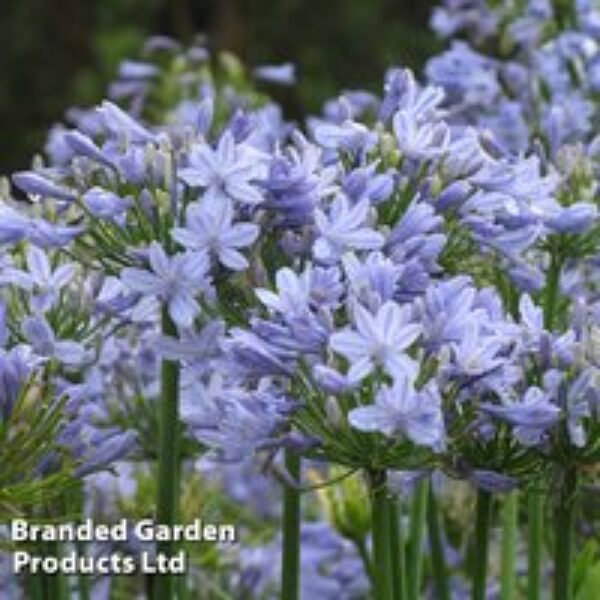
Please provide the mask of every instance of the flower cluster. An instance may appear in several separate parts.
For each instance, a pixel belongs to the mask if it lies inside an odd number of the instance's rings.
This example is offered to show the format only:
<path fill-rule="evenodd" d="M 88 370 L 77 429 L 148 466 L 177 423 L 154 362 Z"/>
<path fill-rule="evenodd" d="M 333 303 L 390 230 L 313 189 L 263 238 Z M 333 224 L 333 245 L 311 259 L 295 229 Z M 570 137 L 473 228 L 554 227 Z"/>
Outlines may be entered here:
<path fill-rule="evenodd" d="M 60 468 L 66 448 L 78 477 L 85 477 L 131 454 L 145 462 L 156 457 L 156 434 L 160 432 L 160 461 L 183 423 L 183 438 L 177 450 L 185 478 L 201 468 L 183 460 L 206 452 L 209 458 L 235 463 L 255 456 L 293 487 L 301 482 L 278 462 L 277 451 L 366 472 L 372 482 L 399 471 L 446 473 L 489 492 L 503 492 L 549 477 L 554 470 L 600 460 L 599 142 L 597 136 L 600 71 L 597 11 L 580 1 L 572 14 L 555 14 L 546 2 L 529 2 L 524 14 L 478 2 L 451 1 L 434 12 L 433 27 L 444 37 L 467 36 L 428 62 L 424 85 L 408 70 L 394 67 L 385 76 L 382 94 L 349 93 L 329 102 L 305 127 L 286 122 L 277 106 L 255 91 L 229 56 L 215 73 L 201 44 L 185 51 L 171 41 L 156 37 L 147 43 L 148 62 L 125 62 L 107 100 L 92 111 L 70 111 L 68 125 L 53 128 L 47 147 L 47 161 L 12 176 L 14 187 L 30 201 L 25 210 L 5 193 L 0 207 L 1 415 L 6 421 L 24 384 L 33 382 L 65 401 L 61 428 L 39 469 L 49 472 Z M 303 581 L 303 597 L 360 597 L 366 586 L 355 551 L 325 525 L 305 524 L 303 569 L 315 576 Z M 279 542 L 241 552 L 237 589 L 254 594 L 268 593 Z M 258 68 L 256 78 L 288 84 L 294 72 L 286 65 Z M 164 416 L 170 405 L 179 409 L 170 422 Z M 496 45 L 499 52 L 491 57 L 482 50 Z"/>

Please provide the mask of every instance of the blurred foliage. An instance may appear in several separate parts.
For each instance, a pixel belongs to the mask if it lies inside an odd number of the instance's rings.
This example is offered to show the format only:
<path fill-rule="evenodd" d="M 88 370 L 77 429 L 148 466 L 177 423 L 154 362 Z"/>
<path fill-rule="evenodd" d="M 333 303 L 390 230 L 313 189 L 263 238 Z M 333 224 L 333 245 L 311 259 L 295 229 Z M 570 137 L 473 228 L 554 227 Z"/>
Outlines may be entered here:
<path fill-rule="evenodd" d="M 32 509 L 49 503 L 75 488 L 75 480 L 71 477 L 72 466 L 61 448 L 56 444 L 55 440 L 61 429 L 64 404 L 67 398 L 55 399 L 51 388 L 43 381 L 32 377 L 23 387 L 9 413 L 3 417 L 0 412 L 0 524 L 11 518 L 23 517 Z M 51 461 L 62 467 L 50 470 L 43 467 Z"/>
<path fill-rule="evenodd" d="M 195 32 L 204 32 L 215 49 L 228 49 L 238 54 L 250 65 L 291 61 L 298 65 L 300 86 L 292 90 L 272 90 L 290 116 L 297 117 L 318 110 L 323 101 L 341 89 L 364 88 L 379 91 L 384 69 L 394 63 L 418 68 L 437 47 L 427 26 L 432 0 L 417 3 L 408 0 L 224 0 L 3 0 L 0 21 L 0 128 L 0 174 L 30 165 L 32 155 L 42 147 L 49 127 L 62 116 L 68 107 L 91 105 L 101 98 L 121 59 L 137 55 L 144 38 L 157 33 L 171 35 L 183 41 L 190 40 Z"/>

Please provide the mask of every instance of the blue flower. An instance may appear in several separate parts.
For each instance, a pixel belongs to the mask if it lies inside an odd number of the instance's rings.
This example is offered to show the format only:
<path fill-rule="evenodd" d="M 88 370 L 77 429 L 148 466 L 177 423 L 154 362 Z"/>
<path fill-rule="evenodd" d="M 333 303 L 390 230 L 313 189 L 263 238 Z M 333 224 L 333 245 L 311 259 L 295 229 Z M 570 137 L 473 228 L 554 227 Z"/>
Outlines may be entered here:
<path fill-rule="evenodd" d="M 10 266 L 0 274 L 0 283 L 14 285 L 29 292 L 31 296 L 30 304 L 32 309 L 39 312 L 46 312 L 54 305 L 62 288 L 72 281 L 76 271 L 76 266 L 71 263 L 59 265 L 53 272 L 47 256 L 44 251 L 34 246 L 28 246 L 26 256 L 27 272 Z"/>
<path fill-rule="evenodd" d="M 507 493 L 518 487 L 518 481 L 513 478 L 495 471 L 484 469 L 474 469 L 468 473 L 468 479 L 479 488 L 494 494 L 497 493 Z"/>
<path fill-rule="evenodd" d="M 502 367 L 506 362 L 506 358 L 500 353 L 506 342 L 499 336 L 485 334 L 483 326 L 484 321 L 468 319 L 465 323 L 463 335 L 460 340 L 450 343 L 452 360 L 449 369 L 450 375 L 469 379 L 481 377 Z"/>
<path fill-rule="evenodd" d="M 134 143 L 145 143 L 155 141 L 155 136 L 149 131 L 129 115 L 113 103 L 105 99 L 101 106 L 96 110 L 102 119 L 102 123 L 106 131 L 118 138 L 124 136 Z"/>
<path fill-rule="evenodd" d="M 350 292 L 361 302 L 374 309 L 379 307 L 382 303 L 394 299 L 402 269 L 388 258 L 382 252 L 372 252 L 367 255 L 366 259 L 362 262 L 353 253 L 349 253 L 344 256 L 342 261 Z"/>
<path fill-rule="evenodd" d="M 393 118 L 393 126 L 398 148 L 402 156 L 412 159 L 423 160 L 435 158 L 445 153 L 450 142 L 450 128 L 443 122 L 428 122 L 420 123 L 409 113 L 400 110 Z"/>
<path fill-rule="evenodd" d="M 408 374 L 414 376 L 417 371 L 417 364 L 405 352 L 421 334 L 422 327 L 411 321 L 411 306 L 401 306 L 393 302 L 385 302 L 374 315 L 357 303 L 353 306 L 355 329 L 348 328 L 331 335 L 330 346 L 333 351 L 345 357 L 351 363 L 347 378 L 352 382 L 360 381 L 373 372 L 376 366 L 380 366 L 394 379 L 404 377 Z"/>
<path fill-rule="evenodd" d="M 366 152 L 374 146 L 377 138 L 375 134 L 364 125 L 355 121 L 346 118 L 341 124 L 331 123 L 326 121 L 314 123 L 313 128 L 313 133 L 315 141 L 323 148 L 329 150 L 343 150 L 354 153 Z"/>
<path fill-rule="evenodd" d="M 483 318 L 483 311 L 474 309 L 473 304 L 476 292 L 467 277 L 457 277 L 428 286 L 423 298 L 418 301 L 417 305 L 419 309 L 421 320 L 424 324 L 424 340 L 427 350 L 431 352 L 438 352 L 443 346 L 453 343 L 459 343 L 465 335 L 466 324 L 470 321 L 475 321 Z"/>
<path fill-rule="evenodd" d="M 278 65 L 262 65 L 254 69 L 254 76 L 258 79 L 270 82 L 277 83 L 284 85 L 291 85 L 295 83 L 295 66 L 291 62 Z"/>
<path fill-rule="evenodd" d="M 560 408 L 551 402 L 548 395 L 539 388 L 535 387 L 529 387 L 521 400 L 503 405 L 498 405 L 486 402 L 481 403 L 480 407 L 482 411 L 512 425 L 514 435 L 524 446 L 534 446 L 541 443 L 546 432 L 557 423 L 561 413 Z"/>
<path fill-rule="evenodd" d="M 225 387 L 217 390 L 197 390 L 199 398 L 194 412 L 189 414 L 187 422 L 196 438 L 211 449 L 217 458 L 225 460 L 240 460 L 248 456 L 253 452 L 273 443 L 279 431 L 286 422 L 292 405 L 286 397 L 267 390 L 247 390 L 236 387 Z"/>
<path fill-rule="evenodd" d="M 259 226 L 253 223 L 233 223 L 234 214 L 232 201 L 226 198 L 213 203 L 203 201 L 191 203 L 186 210 L 186 227 L 177 227 L 172 230 L 173 238 L 188 249 L 204 251 L 216 254 L 219 260 L 224 266 L 237 271 L 246 269 L 249 261 L 237 250 L 252 244 L 258 237 L 260 230 Z"/>
<path fill-rule="evenodd" d="M 284 316 L 300 314 L 309 310 L 309 304 L 311 292 L 311 269 L 307 268 L 301 275 L 297 275 L 292 269 L 286 267 L 277 271 L 276 276 L 276 280 L 277 294 L 267 289 L 261 288 L 256 289 L 255 292 L 261 302 L 270 309 Z"/>
<path fill-rule="evenodd" d="M 129 198 L 122 198 L 113 192 L 99 187 L 91 187 L 83 196 L 83 202 L 86 207 L 93 216 L 109 221 L 124 227 L 125 223 L 127 210 L 132 206 L 132 200 Z"/>
<path fill-rule="evenodd" d="M 293 361 L 297 355 L 295 351 L 284 352 L 273 343 L 271 338 L 268 343 L 255 333 L 239 328 L 233 328 L 228 339 L 224 341 L 223 348 L 232 366 L 242 373 L 260 377 L 274 375 L 289 377 L 293 372 Z"/>
<path fill-rule="evenodd" d="M 393 69 L 387 74 L 384 89 L 385 93 L 380 112 L 381 120 L 387 120 L 395 113 L 401 113 L 418 124 L 437 120 L 440 115 L 439 106 L 444 99 L 445 93 L 441 87 L 431 85 L 423 87 L 419 86 L 412 72 L 407 69 Z"/>
<path fill-rule="evenodd" d="M 494 61 L 470 48 L 466 43 L 459 41 L 453 41 L 451 49 L 433 58 L 427 63 L 426 72 L 428 78 L 431 82 L 443 87 L 448 96 L 448 100 L 454 104 L 463 107 L 487 107 L 493 104 L 501 90 L 496 71 Z"/>
<path fill-rule="evenodd" d="M 36 354 L 44 358 L 48 358 L 55 359 L 59 362 L 69 366 L 80 367 L 89 359 L 88 353 L 80 343 L 70 340 L 57 339 L 53 330 L 43 317 L 36 316 L 25 318 L 22 325 L 22 331 L 25 338 Z"/>
<path fill-rule="evenodd" d="M 40 174 L 33 171 L 25 171 L 16 173 L 12 177 L 13 183 L 24 192 L 33 196 L 39 196 L 43 198 L 53 198 L 64 201 L 71 202 L 76 199 L 76 192 L 72 190 L 54 182 L 50 179 Z"/>
<path fill-rule="evenodd" d="M 74 130 L 64 133 L 64 140 L 71 150 L 79 155 L 88 157 L 92 160 L 113 168 L 113 162 L 107 158 L 103 152 L 89 137 L 77 130 Z"/>
<path fill-rule="evenodd" d="M 129 430 L 122 431 L 116 428 L 105 429 L 107 430 L 98 430 L 91 436 L 87 444 L 82 448 L 82 452 L 76 452 L 76 457 L 78 464 L 74 471 L 75 477 L 85 477 L 93 473 L 106 469 L 116 461 L 125 458 L 135 446 L 137 438 L 136 432 Z M 62 442 L 69 445 L 69 439 L 63 439 Z"/>
<path fill-rule="evenodd" d="M 2 350 L 0 353 L 0 417 L 3 423 L 7 421 L 16 402 L 23 386 L 29 375 L 31 368 L 31 360 L 27 357 L 23 347 L 17 347 L 7 351 Z"/>
<path fill-rule="evenodd" d="M 85 231 L 84 226 L 72 225 L 62 225 L 53 223 L 41 218 L 30 219 L 27 225 L 26 238 L 33 244 L 45 248 L 62 248 L 66 246 L 75 238 Z"/>
<path fill-rule="evenodd" d="M 351 206 L 347 198 L 343 195 L 339 195 L 333 201 L 328 215 L 321 209 L 315 210 L 315 222 L 318 233 L 318 237 L 314 244 L 313 252 L 316 259 L 325 263 L 332 263 L 337 261 L 346 250 L 371 250 L 381 248 L 385 241 L 384 236 L 367 225 L 370 208 L 369 199 L 364 199 Z"/>
<path fill-rule="evenodd" d="M 435 449 L 440 447 L 444 438 L 444 425 L 441 407 L 441 398 L 435 386 L 428 386 L 420 392 L 416 392 L 414 388 L 414 380 L 408 375 L 404 374 L 396 378 L 393 387 L 384 387 L 377 393 L 374 404 L 370 406 L 363 406 L 351 410 L 348 416 L 350 424 L 357 429 L 368 432 L 380 432 L 391 437 L 399 432 L 416 444 L 428 446 Z"/>
<path fill-rule="evenodd" d="M 179 170 L 179 176 L 188 186 L 204 188 L 204 201 L 213 204 L 221 202 L 228 198 L 242 204 L 256 205 L 263 202 L 263 196 L 254 184 L 264 174 L 264 167 L 258 152 L 237 145 L 231 132 L 227 130 L 222 136 L 215 151 L 206 143 L 195 146 L 189 156 L 189 166 Z"/>
<path fill-rule="evenodd" d="M 0 207 L 0 244 L 13 244 L 25 238 L 29 229 L 29 219 L 8 205 L 2 204 Z"/>
<path fill-rule="evenodd" d="M 144 317 L 156 308 L 156 300 L 163 302 L 167 307 L 170 315 L 174 322 L 182 327 L 190 327 L 200 310 L 198 303 L 195 296 L 206 289 L 208 285 L 209 260 L 206 254 L 195 252 L 176 255 L 172 257 L 167 256 L 160 244 L 153 242 L 149 248 L 148 257 L 150 269 L 126 268 L 121 272 L 121 279 L 124 285 L 134 292 L 141 294 L 142 298 L 134 310 L 133 318 Z"/>

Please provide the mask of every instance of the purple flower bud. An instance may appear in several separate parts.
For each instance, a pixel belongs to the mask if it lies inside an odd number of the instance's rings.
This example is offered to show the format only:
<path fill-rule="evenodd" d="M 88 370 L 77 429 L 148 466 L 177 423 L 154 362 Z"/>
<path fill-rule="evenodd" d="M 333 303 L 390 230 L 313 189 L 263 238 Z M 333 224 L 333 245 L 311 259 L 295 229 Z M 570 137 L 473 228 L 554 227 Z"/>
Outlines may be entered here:
<path fill-rule="evenodd" d="M 554 231 L 560 233 L 582 233 L 593 227 L 598 218 L 598 210 L 596 206 L 592 204 L 584 202 L 578 202 L 570 206 L 564 208 L 557 214 L 545 220 L 545 224 Z"/>
<path fill-rule="evenodd" d="M 136 442 L 136 434 L 132 431 L 116 432 L 95 446 L 89 455 L 82 457 L 83 461 L 75 470 L 75 477 L 84 477 L 92 473 L 103 469 L 107 467 L 112 463 L 125 457 L 133 448 Z"/>
<path fill-rule="evenodd" d="M 322 364 L 318 364 L 313 369 L 313 377 L 318 386 L 324 391 L 331 394 L 342 394 L 351 389 L 351 385 L 346 376 L 338 372 L 332 368 Z"/>
<path fill-rule="evenodd" d="M 70 202 L 76 199 L 76 193 L 72 190 L 55 183 L 49 179 L 33 171 L 23 171 L 13 174 L 12 179 L 13 183 L 20 189 L 28 194 L 40 196 L 45 198 L 49 197 Z"/>
<path fill-rule="evenodd" d="M 125 112 L 113 103 L 109 101 L 105 100 L 97 111 L 101 115 L 105 129 L 114 135 L 119 136 L 125 134 L 134 142 L 149 142 L 154 141 L 155 136 Z"/>
<path fill-rule="evenodd" d="M 476 469 L 471 472 L 468 479 L 479 488 L 492 493 L 507 493 L 513 490 L 518 486 L 518 482 L 514 478 L 489 470 Z"/>
<path fill-rule="evenodd" d="M 257 67 L 254 71 L 254 75 L 257 79 L 283 85 L 290 85 L 294 84 L 296 79 L 295 72 L 295 65 L 291 63 L 285 63 L 280 65 L 264 65 Z"/>
<path fill-rule="evenodd" d="M 65 132 L 64 137 L 65 140 L 72 150 L 95 161 L 110 167 L 113 166 L 112 162 L 107 158 L 96 144 L 87 136 L 76 130 Z"/>
<path fill-rule="evenodd" d="M 466 200 L 472 191 L 472 187 L 466 180 L 460 180 L 452 183 L 445 188 L 440 194 L 435 202 L 435 206 L 438 211 L 445 211 L 452 208 L 456 208 Z"/>
<path fill-rule="evenodd" d="M 159 69 L 154 65 L 138 61 L 125 60 L 121 62 L 119 69 L 119 77 L 123 79 L 130 79 L 143 80 L 152 78 L 158 75 Z"/>

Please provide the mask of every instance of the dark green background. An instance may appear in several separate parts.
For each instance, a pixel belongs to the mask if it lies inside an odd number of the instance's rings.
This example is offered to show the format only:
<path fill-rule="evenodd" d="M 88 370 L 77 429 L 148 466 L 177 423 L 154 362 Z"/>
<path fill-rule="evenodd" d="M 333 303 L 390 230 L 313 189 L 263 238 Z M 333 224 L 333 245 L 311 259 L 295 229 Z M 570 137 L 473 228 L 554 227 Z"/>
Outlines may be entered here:
<path fill-rule="evenodd" d="M 291 60 L 298 65 L 299 87 L 277 95 L 290 116 L 297 117 L 320 108 L 322 101 L 346 88 L 359 87 L 379 91 L 384 69 L 393 64 L 402 64 L 418 68 L 436 48 L 436 40 L 427 28 L 432 1 L 396 0 L 2 0 L 0 23 L 0 174 L 29 166 L 31 155 L 42 147 L 49 125 L 60 119 L 66 108 L 73 105 L 88 106 L 99 100 L 119 61 L 125 57 L 135 57 L 145 37 L 154 33 L 165 33 L 187 41 L 197 32 L 207 33 L 213 48 L 233 50 L 249 65 Z"/>

